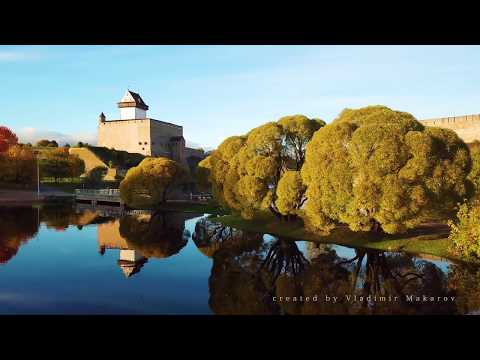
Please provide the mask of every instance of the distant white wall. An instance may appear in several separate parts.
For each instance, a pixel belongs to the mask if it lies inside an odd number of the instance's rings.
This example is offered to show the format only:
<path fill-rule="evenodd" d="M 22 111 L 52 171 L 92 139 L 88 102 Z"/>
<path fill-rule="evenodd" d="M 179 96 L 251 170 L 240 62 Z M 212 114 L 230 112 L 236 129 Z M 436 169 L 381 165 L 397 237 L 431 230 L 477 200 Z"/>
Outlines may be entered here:
<path fill-rule="evenodd" d="M 131 107 L 128 107 L 124 108 L 120 108 L 120 120 L 139 119 L 145 119 L 146 117 L 146 111 L 142 109 Z"/>

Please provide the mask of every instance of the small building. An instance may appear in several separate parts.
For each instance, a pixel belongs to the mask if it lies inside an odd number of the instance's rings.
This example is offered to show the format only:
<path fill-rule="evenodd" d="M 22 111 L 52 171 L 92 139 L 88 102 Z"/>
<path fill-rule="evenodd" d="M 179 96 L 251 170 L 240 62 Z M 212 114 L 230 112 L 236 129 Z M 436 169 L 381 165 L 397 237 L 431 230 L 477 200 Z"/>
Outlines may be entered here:
<path fill-rule="evenodd" d="M 150 118 L 146 115 L 149 107 L 144 101 L 139 94 L 129 90 L 127 90 L 117 105 L 120 110 L 120 119 L 107 120 L 103 112 L 99 115 L 98 134 L 98 146 L 116 150 L 126 151 L 130 153 L 139 153 L 146 156 L 159 156 L 166 157 L 185 164 L 185 140 L 183 136 L 183 127 L 175 124 Z"/>

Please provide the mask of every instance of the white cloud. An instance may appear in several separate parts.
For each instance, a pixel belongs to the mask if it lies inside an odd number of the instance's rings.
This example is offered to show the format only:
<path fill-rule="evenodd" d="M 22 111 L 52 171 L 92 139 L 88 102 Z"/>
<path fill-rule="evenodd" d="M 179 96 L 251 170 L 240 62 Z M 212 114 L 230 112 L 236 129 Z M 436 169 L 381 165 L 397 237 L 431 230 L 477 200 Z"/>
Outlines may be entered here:
<path fill-rule="evenodd" d="M 41 58 L 41 55 L 38 53 L 22 51 L 1 51 L 0 49 L 0 62 L 14 62 L 21 61 L 36 60 Z"/>
<path fill-rule="evenodd" d="M 81 133 L 73 135 L 59 132 L 44 130 L 28 127 L 17 130 L 16 133 L 20 142 L 25 143 L 30 143 L 34 144 L 38 141 L 44 139 L 53 140 L 57 141 L 59 145 L 63 145 L 67 143 L 71 145 L 77 144 L 80 141 L 94 145 L 97 143 L 97 137 L 95 133 Z"/>
<path fill-rule="evenodd" d="M 190 148 L 197 149 L 201 148 L 207 151 L 213 150 L 213 148 L 199 144 L 199 143 L 186 140 L 186 142 L 185 146 Z"/>

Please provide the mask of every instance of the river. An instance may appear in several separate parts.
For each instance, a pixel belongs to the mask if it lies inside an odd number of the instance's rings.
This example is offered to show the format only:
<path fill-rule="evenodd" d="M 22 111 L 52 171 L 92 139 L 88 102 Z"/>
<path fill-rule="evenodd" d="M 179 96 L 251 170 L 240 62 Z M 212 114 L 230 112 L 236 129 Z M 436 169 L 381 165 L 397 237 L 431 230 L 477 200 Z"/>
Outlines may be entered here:
<path fill-rule="evenodd" d="M 214 222 L 208 214 L 182 213 L 178 212 L 121 214 L 114 211 L 93 209 L 64 204 L 52 204 L 39 207 L 0 207 L 0 314 L 250 314 L 254 315 L 377 314 L 476 314 L 480 308 L 480 269 L 472 265 L 453 263 L 444 259 L 315 243 L 234 229 Z"/>

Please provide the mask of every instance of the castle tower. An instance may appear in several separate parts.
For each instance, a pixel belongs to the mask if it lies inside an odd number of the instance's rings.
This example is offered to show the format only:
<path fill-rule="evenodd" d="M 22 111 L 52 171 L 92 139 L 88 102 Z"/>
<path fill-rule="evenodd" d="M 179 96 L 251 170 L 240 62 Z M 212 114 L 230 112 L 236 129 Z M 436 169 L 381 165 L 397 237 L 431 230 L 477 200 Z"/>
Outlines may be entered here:
<path fill-rule="evenodd" d="M 103 112 L 101 112 L 101 114 L 99 116 L 99 123 L 104 123 L 106 120 L 106 118 Z"/>
<path fill-rule="evenodd" d="M 98 117 L 98 146 L 131 153 L 137 153 L 146 156 L 160 156 L 170 158 L 185 164 L 185 140 L 183 137 L 183 130 L 182 126 L 154 119 L 147 117 L 147 111 L 149 108 L 138 93 L 127 90 L 119 103 L 117 103 L 120 110 L 120 119 L 106 119 L 103 113 Z"/>
<path fill-rule="evenodd" d="M 117 262 L 120 267 L 126 278 L 128 278 L 134 275 L 139 272 L 144 265 L 148 260 L 148 259 L 139 252 L 135 250 L 131 249 L 120 249 L 120 257 Z"/>
<path fill-rule="evenodd" d="M 128 89 L 118 104 L 118 108 L 120 109 L 120 120 L 144 119 L 147 117 L 146 112 L 149 108 L 140 96 L 140 95 L 129 90 Z"/>

